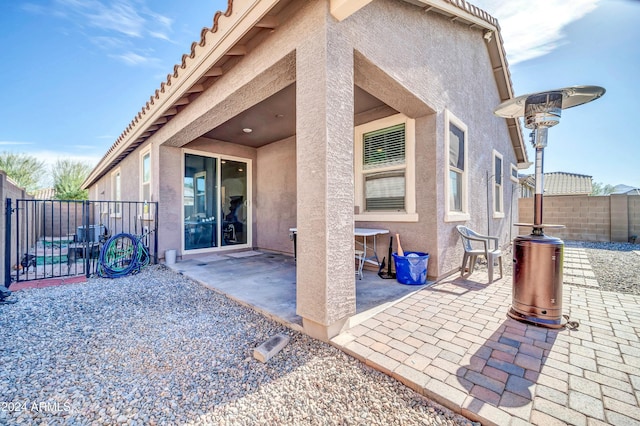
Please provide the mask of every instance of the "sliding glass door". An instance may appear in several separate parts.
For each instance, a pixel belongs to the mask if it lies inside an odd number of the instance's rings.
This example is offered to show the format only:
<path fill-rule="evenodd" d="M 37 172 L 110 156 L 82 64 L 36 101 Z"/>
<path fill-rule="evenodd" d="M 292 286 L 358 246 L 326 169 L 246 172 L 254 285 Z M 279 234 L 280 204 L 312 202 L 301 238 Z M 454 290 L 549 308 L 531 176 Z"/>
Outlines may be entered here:
<path fill-rule="evenodd" d="M 222 238 L 221 242 L 222 246 L 243 244 L 247 244 L 247 163 L 244 162 L 221 159 L 221 210 L 220 215 L 223 219 L 222 226 Z"/>
<path fill-rule="evenodd" d="M 184 250 L 193 250 L 238 245 L 248 245 L 250 241 L 249 237 L 248 204 L 249 185 L 248 172 L 249 161 L 202 155 L 185 152 L 184 163 L 183 204 L 184 214 Z"/>

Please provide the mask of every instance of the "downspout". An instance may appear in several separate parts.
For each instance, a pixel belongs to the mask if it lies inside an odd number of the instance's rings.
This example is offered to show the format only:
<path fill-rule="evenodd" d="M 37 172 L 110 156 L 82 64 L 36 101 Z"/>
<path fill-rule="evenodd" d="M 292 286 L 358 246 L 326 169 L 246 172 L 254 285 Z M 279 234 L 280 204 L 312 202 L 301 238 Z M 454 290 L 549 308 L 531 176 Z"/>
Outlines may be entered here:
<path fill-rule="evenodd" d="M 487 235 L 491 235 L 490 230 L 490 184 L 489 182 L 492 177 L 493 179 L 493 175 L 489 177 L 489 173 L 487 170 L 486 174 L 487 190 Z"/>
<path fill-rule="evenodd" d="M 509 241 L 513 241 L 512 233 L 513 227 L 514 206 L 514 189 L 516 185 L 516 184 L 512 182 L 511 195 L 511 209 L 510 216 L 509 237 Z"/>

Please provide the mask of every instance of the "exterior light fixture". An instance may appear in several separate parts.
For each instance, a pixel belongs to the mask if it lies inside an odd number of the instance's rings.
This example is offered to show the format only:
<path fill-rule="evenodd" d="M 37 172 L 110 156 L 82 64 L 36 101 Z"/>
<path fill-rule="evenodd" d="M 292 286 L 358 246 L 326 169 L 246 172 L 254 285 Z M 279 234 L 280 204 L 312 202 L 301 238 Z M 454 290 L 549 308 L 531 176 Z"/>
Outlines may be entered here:
<path fill-rule="evenodd" d="M 252 132 L 254 130 L 250 128 L 243 128 L 242 130 L 243 132 L 248 134 Z"/>

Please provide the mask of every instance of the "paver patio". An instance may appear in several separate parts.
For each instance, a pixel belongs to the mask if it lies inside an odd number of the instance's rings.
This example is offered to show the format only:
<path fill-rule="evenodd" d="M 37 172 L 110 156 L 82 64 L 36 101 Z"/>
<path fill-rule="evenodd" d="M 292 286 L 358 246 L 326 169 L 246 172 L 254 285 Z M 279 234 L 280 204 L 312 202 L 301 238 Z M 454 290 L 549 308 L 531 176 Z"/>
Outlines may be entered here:
<path fill-rule="evenodd" d="M 511 277 L 507 276 L 488 285 L 487 274 L 479 270 L 466 279 L 456 276 L 414 293 L 333 339 L 332 343 L 371 366 L 387 373 L 419 392 L 468 417 L 486 424 L 507 425 L 530 424 L 551 425 L 558 424 L 595 425 L 599 424 L 640 425 L 640 297 L 598 290 L 596 278 L 582 249 L 565 249 L 563 313 L 579 323 L 578 329 L 551 330 L 521 323 L 505 316 L 512 298 Z M 589 287 L 577 287 L 569 282 L 582 284 Z"/>

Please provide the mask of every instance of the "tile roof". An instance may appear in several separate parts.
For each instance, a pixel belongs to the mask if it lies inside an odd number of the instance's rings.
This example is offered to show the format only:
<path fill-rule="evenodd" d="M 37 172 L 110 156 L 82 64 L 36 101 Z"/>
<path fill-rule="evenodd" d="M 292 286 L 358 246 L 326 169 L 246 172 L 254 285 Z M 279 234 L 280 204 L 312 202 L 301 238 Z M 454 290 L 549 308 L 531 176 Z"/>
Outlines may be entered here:
<path fill-rule="evenodd" d="M 45 200 L 55 199 L 55 189 L 53 188 L 42 188 L 44 189 L 39 189 L 34 191 L 31 195 L 32 195 L 34 199 Z"/>
<path fill-rule="evenodd" d="M 640 188 L 637 188 L 623 184 L 619 184 L 614 187 L 614 191 L 610 194 L 616 195 L 620 194 L 635 195 L 640 195 Z"/>
<path fill-rule="evenodd" d="M 544 173 L 544 196 L 555 195 L 589 195 L 592 191 L 592 176 L 561 172 Z"/>
<path fill-rule="evenodd" d="M 202 28 L 199 42 L 194 41 L 191 45 L 189 54 L 182 54 L 181 63 L 174 65 L 173 72 L 167 75 L 166 81 L 161 83 L 159 89 L 156 89 L 154 93 L 112 145 L 107 151 L 94 169 L 94 171 L 105 166 L 113 166 L 137 147 L 141 144 L 163 124 L 169 120 L 161 118 L 155 129 L 147 131 L 144 135 L 132 141 L 129 136 L 143 119 L 161 99 L 174 80 L 179 78 L 183 70 L 187 68 L 189 60 L 193 60 L 197 54 L 196 50 L 198 47 L 203 48 L 207 43 L 207 34 L 218 32 L 218 21 L 222 16 L 227 17 L 231 16 L 233 9 L 233 0 L 228 0 L 226 12 L 218 11 L 214 14 L 213 23 L 211 28 L 207 27 Z M 119 149 L 125 144 L 130 145 L 129 149 L 122 155 L 115 159 L 112 159 L 108 165 L 104 164 L 109 159 L 110 155 Z M 163 116 L 170 118 L 174 113 Z"/>

